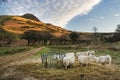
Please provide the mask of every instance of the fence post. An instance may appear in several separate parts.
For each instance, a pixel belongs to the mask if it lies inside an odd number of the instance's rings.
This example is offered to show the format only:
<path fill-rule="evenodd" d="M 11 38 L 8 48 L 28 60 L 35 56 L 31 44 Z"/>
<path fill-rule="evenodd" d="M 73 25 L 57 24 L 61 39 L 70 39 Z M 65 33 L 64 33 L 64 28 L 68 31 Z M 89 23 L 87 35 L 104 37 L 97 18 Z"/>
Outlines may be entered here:
<path fill-rule="evenodd" d="M 46 69 L 48 65 L 47 59 L 47 55 L 45 55 L 45 65 Z"/>

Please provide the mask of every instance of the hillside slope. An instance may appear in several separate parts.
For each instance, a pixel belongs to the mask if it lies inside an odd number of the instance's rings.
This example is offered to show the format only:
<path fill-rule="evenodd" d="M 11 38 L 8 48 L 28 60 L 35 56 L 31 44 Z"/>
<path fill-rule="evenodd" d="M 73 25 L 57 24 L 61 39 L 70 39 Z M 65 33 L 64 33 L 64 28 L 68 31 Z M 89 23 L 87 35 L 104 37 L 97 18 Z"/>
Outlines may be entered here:
<path fill-rule="evenodd" d="M 6 30 L 7 31 L 12 32 L 18 34 L 23 34 L 25 31 L 30 30 L 47 31 L 58 37 L 62 35 L 68 34 L 69 32 L 69 31 L 62 28 L 48 23 L 44 23 L 40 21 L 36 20 L 38 19 L 32 15 L 26 14 L 27 15 L 19 16 L 7 16 L 9 15 L 0 16 L 0 27 Z"/>

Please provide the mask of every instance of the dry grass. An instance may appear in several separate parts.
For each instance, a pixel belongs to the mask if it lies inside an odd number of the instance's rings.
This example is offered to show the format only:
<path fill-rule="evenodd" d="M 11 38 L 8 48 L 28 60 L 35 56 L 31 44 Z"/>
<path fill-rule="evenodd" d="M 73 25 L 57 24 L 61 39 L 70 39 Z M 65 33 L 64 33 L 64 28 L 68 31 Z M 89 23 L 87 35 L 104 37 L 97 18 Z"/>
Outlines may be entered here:
<path fill-rule="evenodd" d="M 47 31 L 51 33 L 55 36 L 58 37 L 62 35 L 70 33 L 68 32 L 70 31 L 61 28 L 57 26 L 55 26 L 51 24 L 47 25 L 47 24 L 40 21 L 36 21 L 28 19 L 18 16 L 0 16 L 0 24 L 1 22 L 2 26 L 0 26 L 1 27 L 7 31 L 10 32 L 18 34 L 23 34 L 25 31 L 30 30 L 45 31 Z M 24 28 L 22 27 L 25 26 L 30 26 L 26 28 Z"/>
<path fill-rule="evenodd" d="M 117 66 L 113 65 L 109 67 L 108 65 L 95 65 L 88 67 L 80 67 L 79 64 L 76 63 L 73 68 L 71 68 L 67 70 L 66 70 L 63 68 L 56 69 L 52 69 L 44 68 L 41 64 L 35 63 L 37 64 L 26 64 L 18 66 L 17 69 L 22 72 L 26 75 L 29 75 L 39 80 L 83 80 L 81 79 L 86 80 L 120 80 L 119 78 L 120 76 L 120 68 Z"/>
<path fill-rule="evenodd" d="M 33 62 L 32 56 L 30 61 L 30 57 L 29 59 L 22 60 L 24 61 L 24 63 L 18 64 L 13 64 L 9 66 L 5 69 L 1 71 L 0 70 L 1 75 L 0 76 L 0 80 L 120 80 L 120 66 L 116 65 L 96 65 L 98 64 L 91 65 L 88 67 L 84 67 L 86 66 L 81 67 L 77 61 L 76 62 L 73 67 L 68 69 L 69 70 L 65 70 L 64 67 L 60 67 L 58 66 L 55 68 L 46 68 L 42 65 L 40 61 L 35 61 L 38 60 L 38 56 Z M 57 65 L 59 65 L 58 63 Z"/>
<path fill-rule="evenodd" d="M 71 49 L 57 48 L 45 48 L 35 54 L 35 55 L 28 59 L 23 60 L 24 63 L 20 64 L 16 64 L 21 62 L 19 60 L 17 63 L 10 66 L 4 70 L 0 71 L 1 72 L 0 79 L 1 80 L 120 80 L 120 65 L 119 59 L 120 61 L 120 56 L 119 51 L 115 51 L 107 50 L 107 45 L 105 49 L 98 48 L 100 49 L 96 49 L 96 54 L 97 56 L 101 55 L 105 55 L 107 54 L 111 55 L 113 60 L 114 64 L 110 65 L 92 65 L 88 67 L 83 66 L 82 68 L 76 60 L 76 62 L 73 67 L 68 69 L 69 70 L 65 70 L 64 67 L 60 67 L 59 63 L 56 68 L 46 68 L 42 65 L 38 59 L 38 57 L 41 55 L 39 54 L 44 54 L 44 53 L 53 51 L 58 51 L 62 53 L 70 52 L 71 51 L 76 51 L 74 52 L 80 51 L 84 51 L 84 49 Z M 117 45 L 119 44 L 115 45 L 113 46 L 119 46 Z M 3 75 L 6 74 L 7 72 L 7 75 Z M 108 46 L 109 48 L 109 45 Z"/>

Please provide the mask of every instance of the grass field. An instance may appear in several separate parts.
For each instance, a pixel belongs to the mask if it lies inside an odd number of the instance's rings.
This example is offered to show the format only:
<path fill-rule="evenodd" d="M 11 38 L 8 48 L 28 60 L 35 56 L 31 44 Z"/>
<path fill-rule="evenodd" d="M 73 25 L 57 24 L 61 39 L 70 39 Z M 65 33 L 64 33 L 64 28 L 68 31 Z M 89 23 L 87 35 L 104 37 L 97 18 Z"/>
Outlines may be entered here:
<path fill-rule="evenodd" d="M 105 44 L 98 46 L 94 46 L 94 48 L 89 49 L 91 50 L 95 50 L 96 52 L 96 56 L 109 54 L 110 55 L 112 56 L 113 61 L 112 65 L 101 65 L 95 64 L 88 67 L 80 67 L 80 66 L 77 60 L 76 61 L 73 67 L 68 69 L 69 70 L 65 70 L 64 67 L 59 67 L 59 63 L 57 67 L 58 68 L 45 68 L 40 62 L 36 63 L 28 63 L 19 65 L 15 65 L 10 68 L 14 68 L 16 73 L 5 78 L 2 80 L 7 79 L 18 80 L 23 80 L 23 78 L 21 78 L 26 76 L 30 78 L 27 79 L 36 80 L 120 80 L 120 52 L 119 47 L 120 49 L 120 44 L 118 43 L 112 44 L 108 43 L 110 44 Z M 74 45 L 73 47 L 69 47 L 68 45 L 58 45 L 56 46 L 47 46 L 43 49 L 35 54 L 34 54 L 32 58 L 36 58 L 40 57 L 41 54 L 50 53 L 48 54 L 55 53 L 59 53 L 63 54 L 69 52 L 86 51 L 87 49 L 85 45 L 83 48 L 78 48 Z M 117 51 L 108 48 L 112 46 L 118 49 Z M 16 72 L 19 71 L 18 73 Z"/>
<path fill-rule="evenodd" d="M 76 62 L 73 67 L 74 68 L 71 68 L 67 70 L 66 70 L 62 67 L 54 68 L 56 69 L 50 68 L 44 68 L 44 66 L 43 65 L 39 63 L 35 63 L 25 64 L 18 66 L 17 69 L 18 70 L 22 72 L 26 75 L 29 75 L 33 77 L 38 80 L 120 80 L 120 51 L 115 51 L 108 48 L 111 47 L 116 47 L 118 49 L 120 48 L 120 44 L 116 43 L 118 44 L 115 44 L 111 45 L 107 44 L 99 46 L 95 46 L 94 49 L 90 49 L 96 51 L 96 55 L 98 56 L 100 55 L 104 55 L 108 54 L 112 56 L 113 62 L 111 66 L 109 65 L 92 65 L 88 67 L 80 67 L 79 63 L 76 60 Z M 73 47 L 69 48 L 66 48 L 66 45 L 63 46 L 50 46 L 43 49 L 35 54 L 34 57 L 39 56 L 40 56 L 40 54 L 50 53 L 48 54 L 55 53 L 63 53 L 63 54 L 67 52 L 74 52 L 81 51 L 85 51 L 88 49 L 84 47 L 85 48 L 75 48 L 77 47 L 71 48 Z"/>

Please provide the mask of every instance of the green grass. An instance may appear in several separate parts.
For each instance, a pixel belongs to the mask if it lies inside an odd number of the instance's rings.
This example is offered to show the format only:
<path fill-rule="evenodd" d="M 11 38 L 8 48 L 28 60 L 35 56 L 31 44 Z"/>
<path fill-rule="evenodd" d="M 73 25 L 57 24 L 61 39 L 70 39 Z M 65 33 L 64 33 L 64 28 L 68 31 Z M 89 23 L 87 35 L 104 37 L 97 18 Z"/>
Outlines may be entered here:
<path fill-rule="evenodd" d="M 18 47 L 14 46 L 16 47 L 0 47 L 0 56 L 9 55 L 20 52 L 22 52 L 32 49 L 30 47 L 24 46 L 16 46 Z"/>
<path fill-rule="evenodd" d="M 54 46 L 49 46 L 45 48 L 40 51 L 39 51 L 34 55 L 36 56 L 40 56 L 42 54 L 52 54 L 56 53 L 57 55 L 57 53 L 64 54 L 68 52 L 74 52 L 87 51 L 87 49 L 85 48 L 75 48 L 77 47 L 71 48 L 66 48 L 66 45 L 59 45 L 61 46 L 56 46 L 52 47 Z M 113 60 L 113 63 L 116 64 L 120 64 L 120 51 L 116 51 L 110 50 L 108 49 L 109 45 L 106 45 L 108 46 L 104 49 L 101 48 L 103 47 L 99 47 L 99 49 L 92 49 L 90 50 L 95 50 L 96 52 L 96 56 L 107 55 L 108 54 L 109 56 L 110 54 Z M 118 44 L 116 44 L 112 47 L 116 46 L 115 47 L 120 45 Z M 104 46 L 103 44 L 102 46 Z"/>
<path fill-rule="evenodd" d="M 50 51 L 50 49 L 48 48 L 43 48 L 42 50 L 38 51 L 35 55 L 37 56 L 41 54 L 44 54 Z"/>
<path fill-rule="evenodd" d="M 72 52 L 85 51 L 85 49 L 81 49 L 73 48 L 63 48 L 62 46 L 62 49 L 59 45 L 59 47 L 53 47 L 55 48 L 48 46 L 50 47 L 47 47 L 39 51 L 35 54 L 36 56 L 42 54 L 50 54 L 57 53 L 55 54 L 59 53 L 63 54 L 68 52 Z"/>

